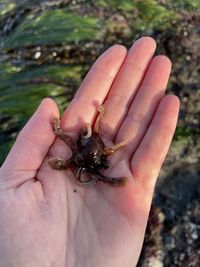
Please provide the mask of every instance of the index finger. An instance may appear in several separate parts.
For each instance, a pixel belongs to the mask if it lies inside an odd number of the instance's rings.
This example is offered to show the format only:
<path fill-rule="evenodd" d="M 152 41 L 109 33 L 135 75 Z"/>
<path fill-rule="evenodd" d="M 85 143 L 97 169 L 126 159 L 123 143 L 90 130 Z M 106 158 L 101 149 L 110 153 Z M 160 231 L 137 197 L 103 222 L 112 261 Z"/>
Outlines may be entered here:
<path fill-rule="evenodd" d="M 105 99 L 114 80 L 126 56 L 127 51 L 125 47 L 121 45 L 114 45 L 100 56 L 94 64 L 83 81 L 80 87 L 75 96 L 67 108 L 62 117 L 61 123 L 63 128 L 76 132 L 86 123 L 92 123 L 96 113 L 96 109 L 98 105 L 102 104 Z"/>

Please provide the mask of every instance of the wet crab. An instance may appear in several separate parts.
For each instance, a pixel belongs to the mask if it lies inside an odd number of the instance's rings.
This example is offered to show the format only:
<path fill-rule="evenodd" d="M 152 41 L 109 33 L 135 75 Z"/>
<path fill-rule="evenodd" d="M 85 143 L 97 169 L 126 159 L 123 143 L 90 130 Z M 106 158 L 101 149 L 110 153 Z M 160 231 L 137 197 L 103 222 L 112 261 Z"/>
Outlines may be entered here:
<path fill-rule="evenodd" d="M 120 186 L 125 185 L 127 181 L 125 177 L 115 178 L 108 177 L 100 173 L 101 169 L 106 169 L 110 166 L 109 162 L 108 157 L 113 154 L 118 150 L 125 145 L 125 141 L 112 146 L 106 147 L 104 143 L 99 135 L 99 128 L 101 120 L 104 114 L 104 107 L 99 105 L 98 109 L 99 115 L 92 130 L 91 124 L 86 124 L 86 127 L 84 127 L 79 135 L 78 139 L 75 144 L 66 133 L 62 130 L 60 126 L 60 122 L 58 118 L 54 118 L 52 125 L 54 133 L 61 139 L 71 148 L 72 152 L 72 156 L 70 159 L 66 160 L 56 157 L 50 159 L 49 163 L 52 168 L 58 170 L 70 169 L 73 173 L 79 186 L 90 186 L 96 184 L 98 180 L 111 185 Z M 84 179 L 86 175 L 87 179 Z"/>

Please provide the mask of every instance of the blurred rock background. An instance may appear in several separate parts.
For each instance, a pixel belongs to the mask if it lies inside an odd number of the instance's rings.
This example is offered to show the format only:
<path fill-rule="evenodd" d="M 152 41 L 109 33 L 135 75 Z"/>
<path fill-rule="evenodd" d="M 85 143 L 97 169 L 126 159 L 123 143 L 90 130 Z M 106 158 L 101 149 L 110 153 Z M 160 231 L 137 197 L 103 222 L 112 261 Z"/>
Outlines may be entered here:
<path fill-rule="evenodd" d="M 155 192 L 144 244 L 138 267 L 192 267 L 200 266 L 200 121 L 200 0 L 128 0 L 124 1 L 114 0 L 0 0 L 0 135 L 0 162 L 2 163 L 12 144 L 18 132 L 34 111 L 43 97 L 50 96 L 56 100 L 62 112 L 75 93 L 81 81 L 96 58 L 107 48 L 115 43 L 120 43 L 129 48 L 134 40 L 143 35 L 150 35 L 156 39 L 158 46 L 157 53 L 166 54 L 171 60 L 173 64 L 172 74 L 168 87 L 168 92 L 178 95 L 181 100 L 181 108 L 178 125 L 169 154 L 161 171 Z"/>

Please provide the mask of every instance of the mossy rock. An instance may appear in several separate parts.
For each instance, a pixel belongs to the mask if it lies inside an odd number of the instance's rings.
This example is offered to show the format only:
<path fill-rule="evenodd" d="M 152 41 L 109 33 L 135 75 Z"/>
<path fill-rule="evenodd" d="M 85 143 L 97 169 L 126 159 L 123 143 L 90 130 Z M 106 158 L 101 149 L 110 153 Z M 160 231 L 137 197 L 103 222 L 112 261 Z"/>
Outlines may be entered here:
<path fill-rule="evenodd" d="M 8 64 L 2 64 L 0 67 L 1 74 L 0 93 L 0 133 L 0 146 L 1 152 L 0 159 L 0 163 L 3 161 L 11 146 L 16 133 L 26 122 L 33 113 L 41 101 L 45 97 L 51 97 L 55 99 L 59 107 L 61 112 L 65 109 L 79 84 L 83 71 L 81 66 L 70 66 L 58 64 L 56 65 L 47 65 L 23 68 L 21 69 Z"/>
<path fill-rule="evenodd" d="M 80 16 L 72 12 L 69 12 L 64 9 L 56 9 L 50 10 L 44 12 L 39 15 L 38 14 L 30 13 L 17 28 L 16 28 L 14 32 L 7 37 L 4 43 L 4 50 L 14 49 L 18 49 L 29 46 L 46 45 L 50 46 L 57 45 L 65 43 L 73 42 L 77 43 L 83 40 L 92 39 L 96 39 L 100 37 L 100 33 L 99 28 L 98 21 L 96 18 L 88 16 Z"/>

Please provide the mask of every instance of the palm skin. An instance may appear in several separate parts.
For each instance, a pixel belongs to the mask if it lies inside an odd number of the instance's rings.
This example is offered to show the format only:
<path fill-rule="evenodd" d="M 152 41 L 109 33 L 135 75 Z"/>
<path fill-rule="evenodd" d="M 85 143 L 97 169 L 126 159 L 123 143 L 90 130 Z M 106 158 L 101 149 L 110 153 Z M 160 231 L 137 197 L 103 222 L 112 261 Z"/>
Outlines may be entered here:
<path fill-rule="evenodd" d="M 124 47 L 117 45 L 110 48 L 98 59 L 84 80 L 76 95 L 64 113 L 61 120 L 62 128 L 74 134 L 74 141 L 85 123 L 94 123 L 96 116 L 96 106 L 103 103 L 106 110 L 100 129 L 100 134 L 106 144 L 118 143 L 125 139 L 127 145 L 110 158 L 111 165 L 106 174 L 111 177 L 128 177 L 128 184 L 123 187 L 114 187 L 101 183 L 89 188 L 80 187 L 75 184 L 73 174 L 69 171 L 58 171 L 51 168 L 48 163 L 49 158 L 57 156 L 66 159 L 70 157 L 70 150 L 64 142 L 55 138 L 51 125 L 52 119 L 59 116 L 58 109 L 54 101 L 45 98 L 36 112 L 21 132 L 0 171 L 0 266 L 71 267 L 76 266 L 87 267 L 94 266 L 123 267 L 136 266 L 141 249 L 154 187 L 160 168 L 168 150 L 176 124 L 179 105 L 178 99 L 174 96 L 164 96 L 170 70 L 170 62 L 165 56 L 152 57 L 156 46 L 154 40 L 148 37 L 143 37 L 136 42 L 127 54 Z"/>

